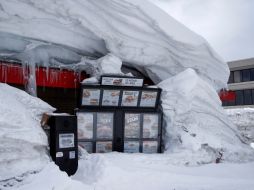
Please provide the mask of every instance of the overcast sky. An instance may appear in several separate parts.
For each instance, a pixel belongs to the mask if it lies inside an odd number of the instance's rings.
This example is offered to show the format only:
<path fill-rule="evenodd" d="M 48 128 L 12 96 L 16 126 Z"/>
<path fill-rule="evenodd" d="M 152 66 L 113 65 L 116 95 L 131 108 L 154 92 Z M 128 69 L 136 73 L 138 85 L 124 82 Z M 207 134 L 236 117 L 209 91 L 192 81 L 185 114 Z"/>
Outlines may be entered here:
<path fill-rule="evenodd" d="M 149 0 L 163 9 L 176 19 L 197 33 L 203 36 L 220 55 L 227 61 L 254 57 L 254 0 Z"/>

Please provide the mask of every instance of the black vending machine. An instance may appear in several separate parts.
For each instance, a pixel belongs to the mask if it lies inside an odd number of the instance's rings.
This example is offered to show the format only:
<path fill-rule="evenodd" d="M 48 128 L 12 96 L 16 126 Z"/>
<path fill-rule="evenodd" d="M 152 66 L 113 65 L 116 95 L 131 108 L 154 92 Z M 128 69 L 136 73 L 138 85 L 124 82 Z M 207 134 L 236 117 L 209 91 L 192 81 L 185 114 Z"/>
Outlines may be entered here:
<path fill-rule="evenodd" d="M 158 153 L 162 152 L 161 144 L 162 145 L 161 131 L 162 119 L 162 111 L 160 105 L 159 107 L 161 90 L 160 88 L 144 86 L 142 78 L 111 76 L 102 76 L 99 85 L 82 85 L 79 101 L 79 108 L 76 113 L 78 124 L 78 144 L 90 153 L 104 153 L 114 151 L 132 153 Z"/>

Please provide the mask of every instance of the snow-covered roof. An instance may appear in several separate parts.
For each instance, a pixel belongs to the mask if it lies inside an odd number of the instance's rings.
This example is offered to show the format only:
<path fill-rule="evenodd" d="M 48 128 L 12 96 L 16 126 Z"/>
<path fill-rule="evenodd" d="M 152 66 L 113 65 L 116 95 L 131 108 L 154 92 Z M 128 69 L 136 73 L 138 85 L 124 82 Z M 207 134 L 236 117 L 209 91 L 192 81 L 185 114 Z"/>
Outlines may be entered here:
<path fill-rule="evenodd" d="M 0 0 L 0 56 L 20 60 L 24 62 L 32 64 L 36 63 L 46 66 L 79 63 L 86 56 L 92 56 L 98 58 L 109 53 L 113 54 L 119 58 L 125 63 L 141 71 L 152 79 L 156 83 L 175 75 L 187 68 L 193 68 L 200 76 L 211 84 L 217 89 L 226 87 L 229 71 L 227 66 L 204 39 L 181 24 L 164 12 L 149 2 L 144 2 L 144 0 L 85 0 L 58 0 L 54 1 L 48 0 L 11 0 L 13 1 Z"/>

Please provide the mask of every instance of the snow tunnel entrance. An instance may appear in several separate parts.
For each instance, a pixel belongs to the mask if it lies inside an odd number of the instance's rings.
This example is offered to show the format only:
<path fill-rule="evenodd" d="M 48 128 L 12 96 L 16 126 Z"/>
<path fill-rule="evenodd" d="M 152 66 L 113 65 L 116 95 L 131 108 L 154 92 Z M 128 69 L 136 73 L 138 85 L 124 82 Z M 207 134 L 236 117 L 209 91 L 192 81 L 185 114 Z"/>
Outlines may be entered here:
<path fill-rule="evenodd" d="M 161 153 L 161 139 L 162 111 L 160 105 L 160 100 L 161 88 L 150 88 L 147 86 L 143 86 L 144 80 L 140 78 L 117 76 L 102 76 L 101 78 L 100 85 L 82 85 L 81 88 L 79 104 L 79 108 L 76 113 L 78 120 L 78 142 L 80 146 L 84 148 L 90 153 L 104 153 L 114 151 L 132 153 Z"/>

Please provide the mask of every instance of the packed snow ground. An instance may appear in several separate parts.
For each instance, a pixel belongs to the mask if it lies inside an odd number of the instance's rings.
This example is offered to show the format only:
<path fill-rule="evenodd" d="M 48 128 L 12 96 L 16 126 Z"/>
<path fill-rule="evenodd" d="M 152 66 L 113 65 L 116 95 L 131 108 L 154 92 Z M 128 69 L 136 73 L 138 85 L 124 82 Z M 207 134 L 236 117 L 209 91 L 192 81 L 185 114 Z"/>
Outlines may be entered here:
<path fill-rule="evenodd" d="M 31 175 L 23 181 L 20 185 L 13 188 L 6 188 L 10 190 L 53 190 L 61 190 L 65 189 L 72 190 L 131 190 L 135 189 L 144 190 L 225 190 L 253 190 L 254 184 L 254 172 L 253 174 L 254 163 L 242 164 L 210 164 L 197 167 L 193 167 L 175 166 L 171 165 L 171 158 L 163 154 L 157 155 L 131 154 L 115 153 L 110 153 L 106 154 L 97 154 L 89 155 L 84 159 L 79 161 L 79 168 L 77 173 L 70 180 L 65 173 L 59 171 L 53 163 L 49 163 L 39 174 Z"/>

